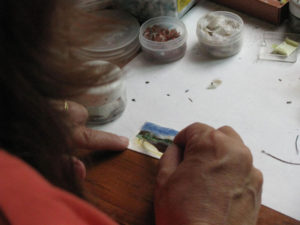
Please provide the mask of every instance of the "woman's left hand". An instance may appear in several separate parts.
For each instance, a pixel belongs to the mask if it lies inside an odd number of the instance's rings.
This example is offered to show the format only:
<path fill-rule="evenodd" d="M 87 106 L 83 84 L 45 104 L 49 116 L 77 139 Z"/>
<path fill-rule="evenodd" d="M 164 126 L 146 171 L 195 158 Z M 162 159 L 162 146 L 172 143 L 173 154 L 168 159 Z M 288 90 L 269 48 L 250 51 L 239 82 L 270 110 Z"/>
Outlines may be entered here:
<path fill-rule="evenodd" d="M 80 149 L 86 149 L 94 151 L 104 151 L 108 150 L 117 151 L 121 151 L 126 149 L 129 143 L 128 138 L 110 133 L 91 129 L 85 126 L 86 122 L 88 118 L 88 114 L 87 109 L 83 106 L 75 102 L 71 101 L 67 101 L 65 102 L 55 102 L 60 109 L 64 110 L 68 113 L 70 125 L 74 128 L 73 135 L 71 139 L 71 143 L 75 148 Z M 75 172 L 80 179 L 84 179 L 86 176 L 86 169 L 84 163 L 76 157 L 74 155 L 72 158 L 74 165 Z"/>
<path fill-rule="evenodd" d="M 70 121 L 74 127 L 73 136 L 72 140 L 77 148 L 87 149 L 100 151 L 103 150 L 121 151 L 126 149 L 129 143 L 129 141 L 127 137 L 120 136 L 110 133 L 102 131 L 91 129 L 85 126 L 85 124 L 88 118 L 88 113 L 85 107 L 75 102 L 71 101 L 67 101 L 66 105 L 63 107 L 67 106 L 65 109 L 69 115 Z"/>

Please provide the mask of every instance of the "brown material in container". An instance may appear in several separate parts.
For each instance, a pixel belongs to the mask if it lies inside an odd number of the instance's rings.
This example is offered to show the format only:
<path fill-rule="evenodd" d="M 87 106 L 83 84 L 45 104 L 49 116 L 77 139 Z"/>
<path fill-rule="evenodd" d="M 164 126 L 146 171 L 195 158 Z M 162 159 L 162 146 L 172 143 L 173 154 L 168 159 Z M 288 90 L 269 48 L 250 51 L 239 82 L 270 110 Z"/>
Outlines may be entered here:
<path fill-rule="evenodd" d="M 276 0 L 223 0 L 213 0 L 216 2 L 232 8 L 250 15 L 275 24 L 279 24 L 285 19 L 288 17 L 288 5 L 287 3 L 283 4 L 280 4 L 280 1 Z"/>

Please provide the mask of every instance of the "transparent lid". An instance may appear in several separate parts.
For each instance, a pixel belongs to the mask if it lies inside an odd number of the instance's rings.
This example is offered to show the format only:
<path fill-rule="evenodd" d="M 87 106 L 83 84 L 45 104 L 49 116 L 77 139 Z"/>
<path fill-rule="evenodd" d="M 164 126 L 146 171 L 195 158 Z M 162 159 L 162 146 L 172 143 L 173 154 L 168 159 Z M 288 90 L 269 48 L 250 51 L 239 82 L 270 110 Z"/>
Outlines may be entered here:
<path fill-rule="evenodd" d="M 100 25 L 101 27 L 107 31 L 102 32 L 98 39 L 93 43 L 86 47 L 84 47 L 84 50 L 96 52 L 107 52 L 119 50 L 126 47 L 137 39 L 139 32 L 139 24 L 136 18 L 131 15 L 130 14 L 120 10 L 102 10 L 97 14 L 105 19 L 115 21 L 117 22 L 113 24 Z"/>
<path fill-rule="evenodd" d="M 298 51 L 298 47 L 289 55 L 283 55 L 276 53 L 274 53 L 274 47 L 279 45 L 287 39 L 287 38 L 296 42 L 300 42 L 300 36 L 299 34 L 289 33 L 263 32 L 263 37 L 259 51 L 258 58 L 261 60 L 266 60 L 277 61 L 293 63 L 297 61 Z"/>
<path fill-rule="evenodd" d="M 79 7 L 79 8 L 89 12 L 94 12 L 99 10 L 100 9 L 104 9 L 113 5 L 113 2 L 114 0 L 81 0 L 77 0 L 77 7 Z"/>

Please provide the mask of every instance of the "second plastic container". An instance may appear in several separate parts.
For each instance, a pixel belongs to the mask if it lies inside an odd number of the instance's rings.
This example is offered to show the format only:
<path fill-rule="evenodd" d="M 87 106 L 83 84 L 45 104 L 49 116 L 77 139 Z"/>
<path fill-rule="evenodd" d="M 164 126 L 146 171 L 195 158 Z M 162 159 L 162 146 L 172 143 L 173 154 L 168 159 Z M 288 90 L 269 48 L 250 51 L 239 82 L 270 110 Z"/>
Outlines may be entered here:
<path fill-rule="evenodd" d="M 156 17 L 151 19 L 147 21 L 141 26 L 140 31 L 139 38 L 142 49 L 145 55 L 149 58 L 158 62 L 165 63 L 178 60 L 184 56 L 186 51 L 186 47 L 187 31 L 185 25 L 178 19 L 174 17 L 160 16 L 162 17 Z M 151 29 L 155 26 L 164 29 L 164 32 L 171 32 L 175 31 L 180 35 L 174 39 L 165 41 L 159 41 L 151 40 L 145 35 L 146 29 Z M 160 33 L 154 34 L 152 35 L 160 35 Z"/>
<path fill-rule="evenodd" d="M 122 71 L 119 67 L 115 65 L 105 61 L 95 60 L 87 63 L 88 68 L 93 70 L 93 72 L 97 74 L 102 74 L 96 86 L 90 88 L 84 93 L 78 97 L 77 97 L 76 101 L 83 105 L 87 108 L 89 116 L 88 120 L 88 124 L 95 125 L 99 125 L 107 123 L 112 121 L 120 117 L 124 110 L 126 105 L 126 88 L 124 79 L 124 75 Z"/>
<path fill-rule="evenodd" d="M 225 11 L 216 11 L 207 14 L 199 19 L 196 32 L 198 37 L 199 42 L 202 48 L 209 54 L 215 57 L 221 57 L 219 58 L 228 57 L 237 54 L 240 50 L 242 46 L 242 42 L 243 20 L 239 16 L 233 13 Z"/>

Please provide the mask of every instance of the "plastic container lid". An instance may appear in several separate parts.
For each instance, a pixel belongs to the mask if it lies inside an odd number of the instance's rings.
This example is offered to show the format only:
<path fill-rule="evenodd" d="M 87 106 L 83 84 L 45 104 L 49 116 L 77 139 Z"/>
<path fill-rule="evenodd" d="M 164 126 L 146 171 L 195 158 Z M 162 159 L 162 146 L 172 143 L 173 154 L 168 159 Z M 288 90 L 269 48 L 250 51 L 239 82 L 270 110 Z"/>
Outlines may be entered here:
<path fill-rule="evenodd" d="M 99 16 L 108 19 L 114 19 L 118 18 L 119 23 L 113 24 L 109 24 L 102 26 L 105 30 L 106 27 L 108 31 L 102 34 L 98 40 L 91 45 L 84 48 L 84 50 L 102 53 L 105 53 L 119 50 L 127 46 L 136 40 L 138 36 L 139 32 L 139 24 L 136 18 L 125 12 L 120 10 L 102 10 L 99 12 Z"/>
<path fill-rule="evenodd" d="M 114 21 L 105 24 L 101 24 L 101 30 L 97 35 L 97 39 L 90 44 L 76 51 L 77 56 L 88 60 L 105 60 L 120 66 L 127 62 L 131 58 L 136 54 L 140 47 L 138 37 L 140 25 L 137 19 L 130 14 L 120 10 L 109 10 L 98 10 L 93 14 L 96 14 L 100 20 L 103 19 L 103 21 Z"/>
<path fill-rule="evenodd" d="M 100 0 L 102 1 L 96 0 L 78 0 L 77 6 L 81 9 L 85 10 L 86 11 L 91 12 L 96 11 L 100 9 L 104 9 L 110 6 L 112 6 L 113 2 L 113 0 Z"/>
<path fill-rule="evenodd" d="M 286 38 L 288 38 L 297 42 L 300 42 L 300 35 L 298 34 L 293 33 L 271 32 L 266 32 L 263 34 L 263 38 L 259 52 L 258 58 L 262 60 L 280 61 L 283 62 L 295 63 L 297 61 L 298 49 L 296 49 L 293 53 L 288 56 L 277 54 L 272 53 L 274 49 L 274 45 L 278 45 L 282 43 Z"/>
<path fill-rule="evenodd" d="M 138 41 L 134 41 L 133 43 L 129 45 L 125 48 L 120 50 L 121 51 L 115 51 L 103 53 L 88 51 L 80 51 L 79 54 L 80 56 L 90 60 L 99 59 L 108 61 L 114 63 L 122 65 L 128 61 L 128 59 L 129 59 L 134 56 L 137 51 L 139 50 L 140 46 L 139 42 Z"/>

